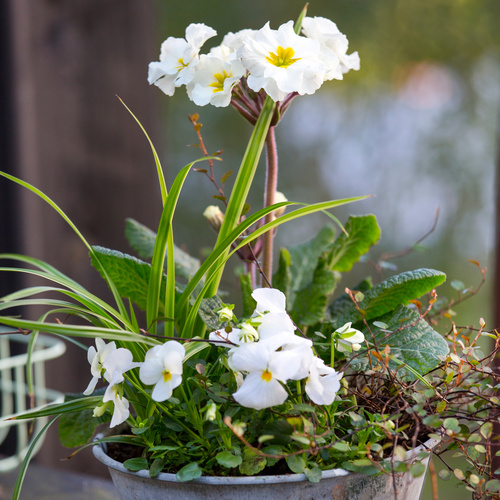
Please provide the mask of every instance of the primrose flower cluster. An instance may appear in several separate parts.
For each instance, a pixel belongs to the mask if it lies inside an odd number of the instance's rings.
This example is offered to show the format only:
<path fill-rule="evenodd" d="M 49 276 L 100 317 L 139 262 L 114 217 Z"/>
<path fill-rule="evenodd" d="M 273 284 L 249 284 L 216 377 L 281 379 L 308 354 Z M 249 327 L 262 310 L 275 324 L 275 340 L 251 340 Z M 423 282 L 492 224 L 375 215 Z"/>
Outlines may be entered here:
<path fill-rule="evenodd" d="M 314 354 L 312 340 L 296 334 L 296 327 L 286 311 L 286 297 L 280 290 L 267 288 L 253 290 L 252 296 L 257 304 L 252 317 L 235 327 L 230 326 L 234 317 L 231 306 L 225 306 L 218 313 L 221 320 L 227 323 L 227 327 L 210 333 L 209 342 L 226 349 L 227 364 L 235 376 L 238 388 L 232 396 L 236 402 L 245 407 L 258 410 L 282 404 L 289 397 L 284 385 L 289 381 L 305 381 L 305 393 L 314 404 L 330 405 L 338 392 L 342 375 Z M 103 405 L 95 409 L 96 417 L 104 412 L 111 401 L 114 406 L 113 415 L 110 426 L 114 427 L 129 418 L 129 402 L 123 395 L 124 374 L 134 368 L 139 368 L 139 378 L 146 386 L 152 386 L 151 399 L 159 403 L 171 397 L 174 389 L 181 384 L 185 349 L 176 339 L 148 349 L 143 362 L 134 362 L 132 354 L 127 348 L 116 348 L 115 342 L 105 343 L 102 339 L 96 338 L 96 348 L 89 347 L 88 357 L 93 377 L 85 392 L 86 396 L 92 393 L 101 376 L 109 383 L 103 398 Z M 338 329 L 334 336 L 340 341 L 350 344 L 354 348 L 365 339 L 362 333 L 353 329 L 349 323 Z"/>
<path fill-rule="evenodd" d="M 302 35 L 295 34 L 293 20 L 283 24 L 276 30 L 271 29 L 269 23 L 259 30 L 246 29 L 225 35 L 220 45 L 212 48 L 207 54 L 200 54 L 201 48 L 206 41 L 216 35 L 216 31 L 204 24 L 190 24 L 186 29 L 184 38 L 169 37 L 162 43 L 159 61 L 149 64 L 148 82 L 157 86 L 166 94 L 172 97 L 176 88 L 185 85 L 190 99 L 196 104 L 202 106 L 209 104 L 219 107 L 224 107 L 232 104 L 237 108 L 238 101 L 246 95 L 263 91 L 275 101 L 284 101 L 288 96 L 312 94 L 326 81 L 343 78 L 343 74 L 352 69 L 358 71 L 360 64 L 357 52 L 347 55 L 348 40 L 339 30 L 334 22 L 321 17 L 304 17 L 301 27 Z"/>

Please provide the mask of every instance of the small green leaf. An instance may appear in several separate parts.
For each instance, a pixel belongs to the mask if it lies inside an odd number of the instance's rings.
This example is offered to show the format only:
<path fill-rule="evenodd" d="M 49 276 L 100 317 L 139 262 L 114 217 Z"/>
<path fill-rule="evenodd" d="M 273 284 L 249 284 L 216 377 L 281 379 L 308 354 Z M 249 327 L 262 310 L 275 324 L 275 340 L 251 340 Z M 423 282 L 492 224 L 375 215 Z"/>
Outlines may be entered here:
<path fill-rule="evenodd" d="M 445 481 L 450 479 L 451 477 L 452 472 L 446 469 L 443 469 L 438 472 L 438 477 L 439 475 L 440 479 L 445 480 Z"/>
<path fill-rule="evenodd" d="M 421 462 L 415 462 L 410 468 L 410 472 L 413 477 L 418 477 L 422 475 L 426 472 L 426 466 Z"/>
<path fill-rule="evenodd" d="M 303 458 L 299 455 L 290 455 L 286 457 L 286 461 L 288 466 L 292 472 L 297 473 L 303 473 L 306 466 L 306 464 Z"/>
<path fill-rule="evenodd" d="M 318 467 L 314 467 L 310 469 L 309 468 L 305 468 L 303 472 L 307 478 L 311 483 L 317 483 L 321 480 L 322 476 L 322 472 L 320 468 Z"/>
<path fill-rule="evenodd" d="M 143 457 L 136 457 L 138 458 L 133 458 L 126 460 L 123 464 L 124 467 L 129 470 L 132 471 L 148 470 L 149 468 L 149 464 L 147 458 Z"/>
<path fill-rule="evenodd" d="M 179 481 L 184 482 L 192 480 L 197 478 L 202 475 L 202 470 L 196 462 L 191 462 L 180 469 L 176 474 L 176 479 Z"/>
<path fill-rule="evenodd" d="M 153 462 L 149 470 L 149 476 L 152 478 L 156 477 L 162 470 L 164 466 L 164 459 L 162 458 L 156 458 Z"/>
<path fill-rule="evenodd" d="M 493 492 L 500 492 L 500 480 L 496 479 L 494 479 L 486 482 L 485 486 L 488 491 Z"/>
<path fill-rule="evenodd" d="M 483 424 L 480 429 L 480 432 L 485 439 L 487 439 L 491 438 L 493 429 L 493 425 L 491 422 L 487 422 Z"/>
<path fill-rule="evenodd" d="M 219 296 L 215 296 L 211 298 L 206 298 L 202 300 L 199 309 L 199 315 L 203 322 L 207 325 L 209 329 L 214 330 L 220 328 L 221 324 L 217 312 L 223 305 L 223 303 Z"/>
<path fill-rule="evenodd" d="M 465 476 L 462 470 L 458 468 L 455 468 L 453 472 L 456 478 L 460 480 L 464 480 L 465 478 Z"/>
<path fill-rule="evenodd" d="M 242 457 L 239 455 L 235 455 L 228 451 L 224 451 L 217 454 L 216 457 L 217 462 L 222 466 L 226 468 L 233 468 L 239 466 L 242 462 Z"/>

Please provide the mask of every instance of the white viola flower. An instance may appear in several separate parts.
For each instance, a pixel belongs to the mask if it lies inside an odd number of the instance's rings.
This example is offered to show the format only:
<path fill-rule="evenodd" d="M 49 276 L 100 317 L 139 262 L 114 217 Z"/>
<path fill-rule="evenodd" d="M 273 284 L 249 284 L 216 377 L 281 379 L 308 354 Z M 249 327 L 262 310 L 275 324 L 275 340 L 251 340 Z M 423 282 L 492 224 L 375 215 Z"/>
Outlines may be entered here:
<path fill-rule="evenodd" d="M 88 361 L 91 366 L 91 373 L 93 377 L 83 394 L 90 395 L 94 390 L 98 381 L 102 376 L 104 362 L 111 352 L 117 349 L 114 341 L 107 344 L 100 338 L 95 338 L 96 349 L 92 346 L 90 346 L 87 352 L 87 357 Z"/>
<path fill-rule="evenodd" d="M 104 375 L 104 379 L 111 385 L 121 384 L 124 380 L 124 373 L 133 368 L 140 366 L 140 363 L 133 362 L 133 355 L 127 348 L 118 348 L 111 352 L 104 361 L 103 366 L 105 370 Z"/>
<path fill-rule="evenodd" d="M 192 80 L 187 87 L 188 97 L 196 104 L 200 106 L 211 104 L 217 107 L 225 107 L 229 105 L 231 100 L 232 90 L 239 82 L 241 78 L 246 72 L 240 60 L 236 58 L 234 53 L 229 53 L 229 49 L 222 47 L 216 47 L 207 55 L 202 55 L 197 66 L 196 71 Z"/>
<path fill-rule="evenodd" d="M 189 84 L 193 78 L 199 59 L 198 54 L 201 47 L 208 39 L 216 35 L 216 31 L 202 23 L 193 23 L 188 26 L 185 31 L 185 39 L 172 37 L 167 38 L 162 44 L 159 62 L 151 62 L 149 65 L 148 78 L 148 82 L 157 86 L 166 94 L 170 96 L 174 94 L 176 87 Z"/>
<path fill-rule="evenodd" d="M 271 341 L 259 341 L 259 342 L 243 344 L 232 353 L 232 365 L 238 371 L 248 373 L 240 387 L 233 395 L 234 399 L 243 406 L 258 410 L 281 404 L 287 399 L 287 393 L 282 384 L 296 376 L 297 368 L 300 363 L 300 358 L 294 350 L 286 351 L 276 351 L 276 346 Z"/>
<path fill-rule="evenodd" d="M 344 325 L 336 330 L 335 330 L 334 334 L 342 344 L 348 344 L 355 352 L 361 348 L 361 343 L 365 341 L 365 337 L 362 332 L 351 327 L 352 323 L 353 322 L 349 322 Z"/>
<path fill-rule="evenodd" d="M 340 32 L 335 23 L 328 19 L 320 17 L 304 17 L 302 24 L 302 31 L 308 38 L 316 40 L 320 43 L 320 57 L 325 65 L 327 72 L 325 78 L 326 80 L 337 79 L 343 79 L 343 74 L 351 70 L 359 70 L 360 66 L 360 61 L 358 53 L 347 54 L 348 46 L 348 41 L 346 36 Z"/>
<path fill-rule="evenodd" d="M 241 57 L 243 64 L 250 74 L 247 79 L 248 87 L 257 92 L 262 89 L 275 101 L 282 101 L 289 93 L 296 92 L 301 95 L 314 93 L 323 83 L 325 74 L 325 67 L 318 57 L 319 49 L 319 43 L 315 40 L 297 35 L 294 31 L 293 21 L 281 25 L 277 30 L 272 30 L 268 23 L 251 37 L 244 37 Z"/>
<path fill-rule="evenodd" d="M 185 349 L 183 345 L 176 341 L 169 341 L 161 345 L 153 347 L 146 353 L 145 360 L 142 364 L 140 370 L 139 375 L 142 382 L 148 385 L 154 385 L 151 397 L 155 401 L 161 402 L 170 398 L 174 389 L 180 385 L 182 381 L 183 363 L 185 355 Z"/>
<path fill-rule="evenodd" d="M 332 404 L 340 387 L 340 380 L 342 377 L 342 373 L 336 372 L 333 368 L 326 366 L 320 358 L 314 357 L 313 363 L 311 363 L 310 370 L 305 386 L 306 393 L 314 403 L 322 405 L 328 405 Z"/>
<path fill-rule="evenodd" d="M 252 296 L 257 303 L 254 316 L 259 323 L 258 329 L 260 338 L 264 340 L 269 338 L 275 335 L 287 332 L 293 335 L 296 328 L 286 311 L 286 296 L 280 290 L 269 288 L 260 288 L 253 291 Z"/>
<path fill-rule="evenodd" d="M 113 402 L 114 408 L 112 418 L 110 423 L 110 427 L 114 427 L 126 421 L 130 414 L 129 409 L 129 402 L 121 393 L 121 386 L 118 384 L 113 384 L 108 386 L 104 395 L 103 400 L 104 403 Z"/>

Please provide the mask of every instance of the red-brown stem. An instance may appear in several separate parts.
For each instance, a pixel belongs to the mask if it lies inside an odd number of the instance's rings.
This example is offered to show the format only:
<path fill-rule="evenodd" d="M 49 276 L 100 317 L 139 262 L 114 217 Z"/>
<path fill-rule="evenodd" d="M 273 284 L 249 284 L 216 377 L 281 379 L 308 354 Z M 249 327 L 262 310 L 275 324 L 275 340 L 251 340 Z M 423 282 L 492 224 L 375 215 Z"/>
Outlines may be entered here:
<path fill-rule="evenodd" d="M 267 134 L 266 141 L 266 148 L 267 164 L 265 190 L 265 208 L 273 204 L 277 187 L 278 169 L 278 161 L 274 127 L 270 127 Z M 274 231 L 271 230 L 264 234 L 263 239 L 262 266 L 263 274 L 270 282 L 272 277 L 273 257 L 273 237 Z M 274 213 L 272 212 L 265 217 L 266 224 L 274 220 Z M 267 286 L 266 280 L 263 276 L 262 283 L 263 287 Z"/>

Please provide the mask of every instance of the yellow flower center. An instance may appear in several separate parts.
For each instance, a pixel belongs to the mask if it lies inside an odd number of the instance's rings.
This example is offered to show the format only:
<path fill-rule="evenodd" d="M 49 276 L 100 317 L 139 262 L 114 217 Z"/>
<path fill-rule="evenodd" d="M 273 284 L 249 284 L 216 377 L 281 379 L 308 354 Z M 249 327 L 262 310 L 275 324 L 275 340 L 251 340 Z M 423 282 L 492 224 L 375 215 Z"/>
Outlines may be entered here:
<path fill-rule="evenodd" d="M 164 382 L 167 382 L 171 380 L 172 376 L 170 372 L 169 371 L 165 371 L 164 373 L 163 371 L 163 376 Z"/>
<path fill-rule="evenodd" d="M 272 374 L 270 371 L 266 370 L 265 369 L 262 373 L 261 377 L 264 381 L 269 382 L 270 382 L 272 378 Z"/>
<path fill-rule="evenodd" d="M 224 70 L 223 69 L 223 73 L 218 73 L 213 75 L 215 79 L 214 83 L 209 84 L 209 86 L 214 88 L 213 93 L 214 91 L 214 93 L 223 91 L 224 87 L 224 83 L 225 79 L 229 77 L 228 73 Z"/>
<path fill-rule="evenodd" d="M 284 48 L 278 45 L 276 53 L 269 52 L 269 56 L 265 58 L 267 61 L 276 66 L 279 67 L 287 68 L 300 59 L 301 58 L 293 58 L 294 54 L 294 51 L 292 47 Z"/>
<path fill-rule="evenodd" d="M 184 63 L 183 58 L 179 58 L 181 59 L 178 59 L 179 66 L 178 66 L 175 68 L 179 71 L 188 66 L 188 64 Z"/>

